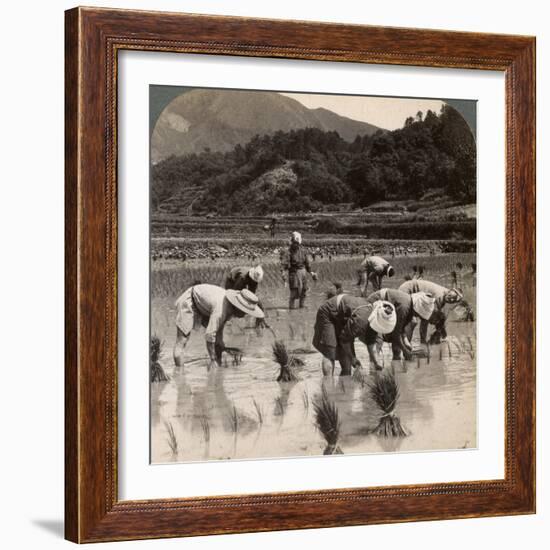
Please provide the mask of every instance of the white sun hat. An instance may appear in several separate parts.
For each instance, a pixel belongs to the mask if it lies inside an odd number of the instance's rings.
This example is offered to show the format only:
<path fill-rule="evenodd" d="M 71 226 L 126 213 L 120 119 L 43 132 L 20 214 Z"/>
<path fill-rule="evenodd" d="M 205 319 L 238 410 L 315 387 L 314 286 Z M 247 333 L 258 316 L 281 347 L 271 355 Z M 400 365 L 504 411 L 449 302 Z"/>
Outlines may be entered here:
<path fill-rule="evenodd" d="M 259 284 L 263 279 L 264 275 L 264 271 L 261 265 L 256 266 L 252 268 L 251 267 L 248 273 L 249 277 L 255 282 Z"/>
<path fill-rule="evenodd" d="M 229 289 L 230 290 L 226 290 L 226 296 L 229 302 L 234 306 L 245 313 L 257 318 L 264 318 L 264 313 L 258 305 L 258 297 L 253 293 L 247 289 L 237 291 Z"/>

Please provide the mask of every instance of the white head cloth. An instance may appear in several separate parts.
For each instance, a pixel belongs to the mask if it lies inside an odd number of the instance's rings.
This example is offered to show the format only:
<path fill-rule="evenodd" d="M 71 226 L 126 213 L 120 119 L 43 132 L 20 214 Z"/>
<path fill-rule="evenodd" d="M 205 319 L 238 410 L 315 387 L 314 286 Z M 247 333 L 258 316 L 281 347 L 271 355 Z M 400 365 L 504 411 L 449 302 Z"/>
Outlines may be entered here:
<path fill-rule="evenodd" d="M 259 284 L 263 279 L 264 275 L 264 271 L 261 265 L 257 265 L 259 266 L 254 267 L 249 270 L 248 274 L 253 281 Z"/>
<path fill-rule="evenodd" d="M 397 318 L 395 308 L 389 301 L 378 300 L 373 305 L 373 310 L 368 319 L 370 325 L 373 330 L 380 334 L 389 334 L 395 329 Z M 391 313 L 386 313 L 385 309 L 391 309 Z"/>
<path fill-rule="evenodd" d="M 430 294 L 423 292 L 418 292 L 411 295 L 413 304 L 413 308 L 417 315 L 426 320 L 430 318 L 434 310 L 435 305 L 435 301 L 434 297 Z"/>

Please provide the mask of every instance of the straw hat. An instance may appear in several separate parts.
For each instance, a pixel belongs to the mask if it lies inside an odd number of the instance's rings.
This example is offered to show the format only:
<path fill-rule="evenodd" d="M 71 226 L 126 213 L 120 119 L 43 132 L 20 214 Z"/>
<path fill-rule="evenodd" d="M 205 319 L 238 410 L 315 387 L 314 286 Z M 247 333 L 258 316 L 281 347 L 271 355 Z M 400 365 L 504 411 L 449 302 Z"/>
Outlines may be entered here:
<path fill-rule="evenodd" d="M 264 273 L 263 269 L 260 264 L 258 266 L 251 268 L 248 272 L 249 277 L 255 282 L 259 284 L 263 279 Z"/>
<path fill-rule="evenodd" d="M 256 295 L 247 289 L 244 289 L 240 291 L 230 290 L 226 290 L 226 296 L 228 300 L 232 305 L 246 314 L 250 315 L 257 318 L 264 318 L 264 313 L 258 305 L 258 299 Z"/>

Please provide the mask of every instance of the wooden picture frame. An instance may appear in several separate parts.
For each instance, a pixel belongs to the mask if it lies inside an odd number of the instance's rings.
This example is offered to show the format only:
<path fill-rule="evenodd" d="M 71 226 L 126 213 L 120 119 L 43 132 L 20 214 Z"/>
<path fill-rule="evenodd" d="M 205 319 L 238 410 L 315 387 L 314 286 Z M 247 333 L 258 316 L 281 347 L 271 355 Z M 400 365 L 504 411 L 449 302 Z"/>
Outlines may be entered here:
<path fill-rule="evenodd" d="M 308 528 L 535 513 L 535 41 L 534 37 L 304 22 L 86 8 L 76 8 L 66 12 L 66 171 L 66 311 L 65 397 L 66 479 L 65 508 L 66 539 L 76 542 L 88 542 Z M 506 99 L 506 344 L 505 478 L 468 482 L 262 494 L 120 502 L 117 489 L 117 119 L 117 52 L 130 49 L 203 54 L 213 54 L 417 66 L 464 68 L 498 71 L 505 73 Z"/>

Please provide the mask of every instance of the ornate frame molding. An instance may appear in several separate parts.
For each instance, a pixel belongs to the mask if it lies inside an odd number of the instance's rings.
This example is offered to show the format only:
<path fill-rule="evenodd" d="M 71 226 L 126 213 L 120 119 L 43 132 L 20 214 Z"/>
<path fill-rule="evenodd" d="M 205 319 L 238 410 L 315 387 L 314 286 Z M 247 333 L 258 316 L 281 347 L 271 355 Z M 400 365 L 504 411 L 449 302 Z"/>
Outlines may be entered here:
<path fill-rule="evenodd" d="M 319 527 L 533 513 L 535 509 L 535 183 L 535 38 L 529 37 L 285 21 L 87 8 L 66 11 L 66 422 L 66 538 L 76 542 L 87 542 Z M 118 52 L 123 49 L 192 53 L 307 59 L 504 71 L 506 82 L 506 326 L 506 409 L 505 478 L 470 482 L 251 495 L 132 501 L 118 501 L 117 442 L 117 71 Z M 520 316 L 518 311 L 532 311 L 531 317 Z"/>

